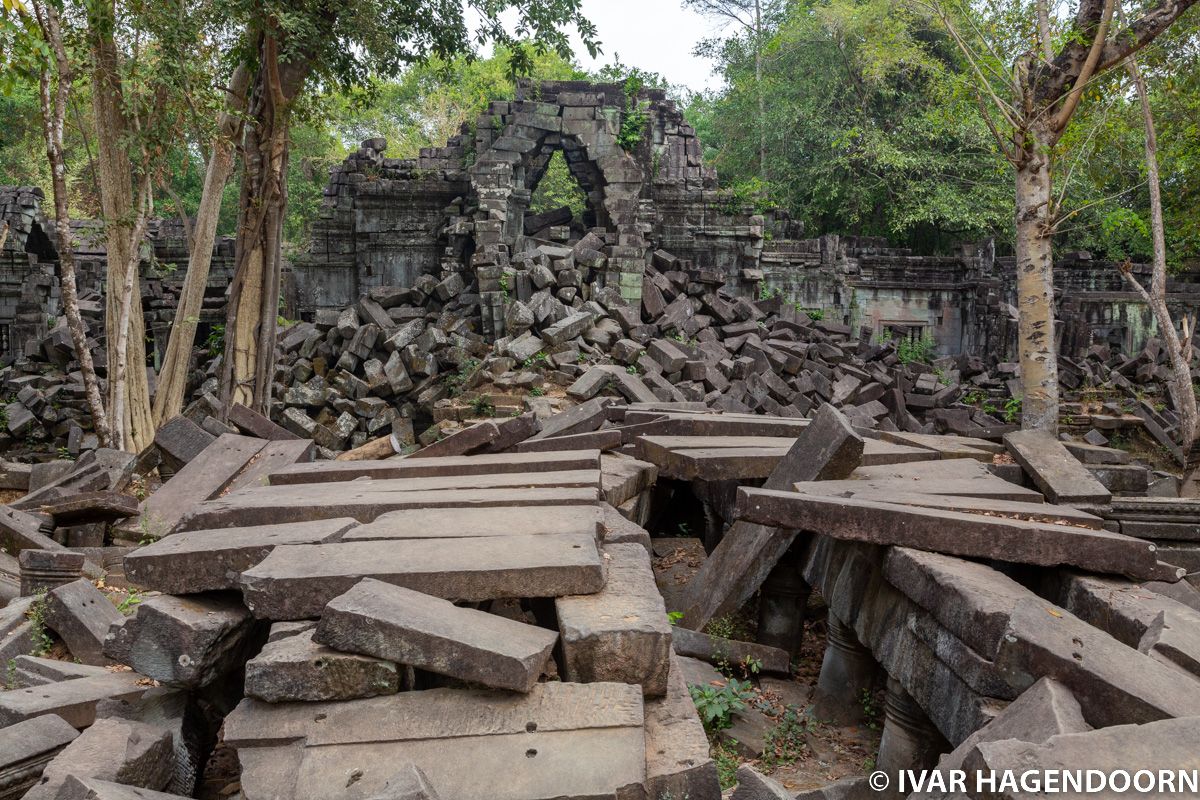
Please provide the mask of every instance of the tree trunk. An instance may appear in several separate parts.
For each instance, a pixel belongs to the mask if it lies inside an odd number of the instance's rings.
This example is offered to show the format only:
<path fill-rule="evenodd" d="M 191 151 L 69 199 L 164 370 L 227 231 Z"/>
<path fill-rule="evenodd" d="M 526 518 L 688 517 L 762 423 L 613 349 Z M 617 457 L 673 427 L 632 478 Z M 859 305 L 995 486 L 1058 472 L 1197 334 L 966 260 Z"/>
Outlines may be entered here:
<path fill-rule="evenodd" d="M 100 447 L 108 447 L 111 441 L 110 429 L 99 387 L 99 383 L 79 308 L 67 189 L 63 134 L 66 111 L 66 99 L 71 83 L 71 69 L 66 55 L 56 10 L 48 5 L 34 7 L 44 37 L 55 55 L 57 78 L 52 97 L 50 86 L 51 80 L 48 67 L 42 70 L 40 85 L 40 96 L 43 130 L 52 177 L 52 189 L 55 212 L 56 241 L 59 257 L 60 284 L 64 314 L 82 377 L 85 397 Z M 0 234 L 0 249 L 7 231 L 7 222 Z"/>
<path fill-rule="evenodd" d="M 227 110 L 222 112 L 207 169 L 200 203 L 194 225 L 194 237 L 187 270 L 164 358 L 153 408 L 155 424 L 161 425 L 180 412 L 183 406 L 196 331 L 209 276 L 223 190 L 234 169 L 234 141 L 242 126 L 241 117 L 246 107 L 246 94 L 249 82 L 249 70 L 240 64 L 234 72 L 227 98 Z"/>
<path fill-rule="evenodd" d="M 1125 276 L 1147 303 L 1153 313 L 1160 335 L 1165 341 L 1172 372 L 1168 387 L 1174 407 L 1179 416 L 1180 447 L 1186 459 L 1196 439 L 1198 414 L 1196 397 L 1191 375 L 1191 348 L 1190 337 L 1181 340 L 1167 305 L 1166 296 L 1166 280 L 1167 276 L 1165 234 L 1161 196 L 1161 186 L 1157 156 L 1157 140 L 1152 112 L 1144 79 L 1135 61 L 1131 58 L 1127 63 L 1127 70 L 1134 82 L 1141 109 L 1145 134 L 1144 144 L 1150 202 L 1153 249 L 1153 263 L 1151 285 L 1148 291 L 1138 284 L 1129 271 L 1124 271 Z"/>
<path fill-rule="evenodd" d="M 119 356 L 132 366 L 126 377 L 123 393 L 128 399 L 119 419 L 112 415 L 109 423 L 114 432 L 114 445 L 134 452 L 142 450 L 153 441 L 154 430 L 146 371 L 144 320 L 141 311 L 140 282 L 127 272 L 138 269 L 137 249 L 140 243 L 132 240 L 137 210 L 133 194 L 132 163 L 124 147 L 128 128 L 123 111 L 123 99 L 119 71 L 119 55 L 114 41 L 115 11 L 110 0 L 89 4 L 88 33 L 93 65 L 92 95 L 98 146 L 97 160 L 102 212 L 105 223 L 107 254 L 106 330 L 110 412 L 115 398 Z M 127 335 L 122 336 L 120 320 L 126 299 L 125 286 L 129 286 L 128 301 L 131 310 Z M 127 342 L 124 353 L 119 354 L 115 344 L 123 338 Z M 115 431 L 122 431 L 121 439 L 115 440 Z"/>
<path fill-rule="evenodd" d="M 265 415 L 269 414 L 270 393 L 274 367 L 280 284 L 282 225 L 286 208 L 286 180 L 290 110 L 310 71 L 311 59 L 299 57 L 282 64 L 278 56 L 279 45 L 272 30 L 261 35 L 259 68 L 249 100 L 249 122 L 243 138 L 243 171 L 236 250 L 237 264 L 227 303 L 227 317 L 221 391 L 222 407 L 226 411 L 237 402 Z"/>
<path fill-rule="evenodd" d="M 1057 434 L 1059 394 L 1056 355 L 1051 227 L 1051 178 L 1049 166 L 1049 153 L 1054 144 L 1053 137 L 1045 128 L 1035 127 L 1028 133 L 1030 142 L 1017 166 L 1016 181 L 1016 239 L 1018 322 L 1021 380 L 1024 395 L 1022 399 L 1022 427 Z"/>

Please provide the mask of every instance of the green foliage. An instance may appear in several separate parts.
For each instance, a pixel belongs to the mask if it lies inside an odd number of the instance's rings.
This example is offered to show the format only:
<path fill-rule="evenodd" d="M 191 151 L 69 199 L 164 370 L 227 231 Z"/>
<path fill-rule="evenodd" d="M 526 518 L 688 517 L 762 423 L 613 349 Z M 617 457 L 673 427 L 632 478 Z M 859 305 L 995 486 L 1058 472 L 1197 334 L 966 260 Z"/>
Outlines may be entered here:
<path fill-rule="evenodd" d="M 219 324 L 213 324 L 205 341 L 204 346 L 210 356 L 215 357 L 221 354 L 224 349 L 224 343 L 225 325 Z"/>
<path fill-rule="evenodd" d="M 725 729 L 732 725 L 732 713 L 746 708 L 748 701 L 754 696 L 749 682 L 730 678 L 725 684 L 720 686 L 710 685 L 689 685 L 689 691 L 701 720 L 707 731 L 713 732 Z"/>
<path fill-rule="evenodd" d="M 532 195 L 529 210 L 534 213 L 541 213 L 565 206 L 569 208 L 574 219 L 581 220 L 587 207 L 587 197 L 570 171 L 562 151 L 557 149 L 551 156 L 546 171 L 537 185 Z"/>
<path fill-rule="evenodd" d="M 1005 423 L 1012 424 L 1019 422 L 1022 410 L 1022 400 L 1019 396 L 1007 399 L 1003 408 Z"/>
<path fill-rule="evenodd" d="M 480 394 L 472 401 L 471 405 L 472 413 L 478 417 L 492 417 L 495 413 L 495 406 L 487 395 Z"/>
<path fill-rule="evenodd" d="M 926 332 L 919 338 L 913 338 L 907 337 L 900 340 L 896 349 L 898 359 L 903 365 L 915 362 L 928 363 L 934 355 L 936 344 L 932 336 Z"/>
<path fill-rule="evenodd" d="M 675 625 L 682 620 L 684 616 L 684 612 L 676 611 L 672 611 L 667 613 L 668 620 L 671 625 Z"/>
<path fill-rule="evenodd" d="M 814 321 L 819 321 L 824 319 L 825 315 L 823 309 L 810 309 L 805 312 L 810 319 Z"/>
<path fill-rule="evenodd" d="M 138 605 L 142 602 L 143 598 L 142 594 L 136 589 L 131 589 L 128 593 L 116 606 L 117 610 L 125 616 L 129 616 L 134 613 Z"/>
<path fill-rule="evenodd" d="M 737 784 L 736 772 L 741 762 L 739 755 L 733 747 L 722 742 L 711 745 L 710 754 L 717 768 L 719 784 L 722 790 L 729 789 Z"/>
<path fill-rule="evenodd" d="M 529 390 L 529 395 L 535 397 L 541 397 L 545 395 L 545 390 L 540 387 L 534 387 Z"/>
<path fill-rule="evenodd" d="M 53 645 L 53 640 L 49 633 L 45 623 L 46 603 L 46 590 L 42 589 L 37 592 L 26 615 L 31 624 L 31 638 L 34 646 L 29 655 L 38 656 L 43 656 L 47 654 Z"/>
<path fill-rule="evenodd" d="M 634 150 L 643 141 L 649 123 L 648 102 L 640 99 L 639 95 L 644 87 L 644 79 L 641 74 L 631 73 L 624 79 L 625 106 L 621 119 L 617 139 L 618 145 L 627 152 Z"/>
<path fill-rule="evenodd" d="M 806 746 L 806 736 L 817 728 L 817 723 L 813 719 L 802 714 L 794 708 L 788 707 L 779 722 L 765 737 L 765 747 L 761 760 L 762 770 L 769 771 L 781 766 L 791 765 L 803 757 Z"/>

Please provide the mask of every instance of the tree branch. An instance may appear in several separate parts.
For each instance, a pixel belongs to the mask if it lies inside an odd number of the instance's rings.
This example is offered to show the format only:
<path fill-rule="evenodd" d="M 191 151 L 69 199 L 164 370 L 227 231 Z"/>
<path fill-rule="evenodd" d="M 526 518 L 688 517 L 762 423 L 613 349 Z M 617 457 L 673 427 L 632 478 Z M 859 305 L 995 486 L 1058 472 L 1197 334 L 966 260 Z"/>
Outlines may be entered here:
<path fill-rule="evenodd" d="M 1097 71 L 1114 11 L 1115 0 L 1106 0 L 1086 59 L 1063 105 L 1051 123 L 1052 130 L 1061 132 L 1070 120 L 1081 99 L 1086 84 Z"/>

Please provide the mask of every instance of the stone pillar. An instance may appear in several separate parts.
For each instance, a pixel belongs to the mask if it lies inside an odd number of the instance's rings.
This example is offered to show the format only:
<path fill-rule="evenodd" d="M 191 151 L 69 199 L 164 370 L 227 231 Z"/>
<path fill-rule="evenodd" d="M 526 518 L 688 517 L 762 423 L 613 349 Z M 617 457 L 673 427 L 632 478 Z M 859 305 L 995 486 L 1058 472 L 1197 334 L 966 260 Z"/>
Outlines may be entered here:
<path fill-rule="evenodd" d="M 892 778 L 891 786 L 897 785 L 896 778 L 900 770 L 922 771 L 934 768 L 940 755 L 952 748 L 915 700 L 903 688 L 898 681 L 888 676 L 885 703 L 885 721 L 875 769 L 887 772 Z"/>
<path fill-rule="evenodd" d="M 793 658 L 799 653 L 803 635 L 804 610 L 812 589 L 800 575 L 800 559 L 790 549 L 768 575 L 761 589 L 759 607 L 758 642 L 780 648 L 789 652 Z"/>
<path fill-rule="evenodd" d="M 866 718 L 862 700 L 864 692 L 872 692 L 880 685 L 882 671 L 870 650 L 858 641 L 853 630 L 830 611 L 828 618 L 827 642 L 815 695 L 814 710 L 818 719 L 844 725 L 861 723 Z"/>
<path fill-rule="evenodd" d="M 19 555 L 21 594 L 27 596 L 43 591 L 49 591 L 58 586 L 75 581 L 81 577 L 84 561 L 84 554 L 67 550 L 41 550 L 27 549 L 21 551 Z"/>

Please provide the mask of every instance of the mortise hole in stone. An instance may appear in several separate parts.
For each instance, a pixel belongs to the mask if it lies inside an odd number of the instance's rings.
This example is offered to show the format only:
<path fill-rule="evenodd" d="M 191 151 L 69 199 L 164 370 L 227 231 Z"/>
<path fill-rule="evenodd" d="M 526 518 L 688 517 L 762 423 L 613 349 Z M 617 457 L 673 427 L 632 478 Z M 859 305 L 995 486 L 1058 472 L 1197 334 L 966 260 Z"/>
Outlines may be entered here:
<path fill-rule="evenodd" d="M 534 758 L 537 754 L 537 750 L 532 748 L 527 750 L 525 754 L 527 758 Z"/>
<path fill-rule="evenodd" d="M 528 732 L 533 732 L 537 730 L 537 723 L 531 721 L 526 724 L 525 729 Z"/>

